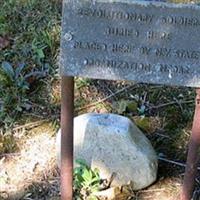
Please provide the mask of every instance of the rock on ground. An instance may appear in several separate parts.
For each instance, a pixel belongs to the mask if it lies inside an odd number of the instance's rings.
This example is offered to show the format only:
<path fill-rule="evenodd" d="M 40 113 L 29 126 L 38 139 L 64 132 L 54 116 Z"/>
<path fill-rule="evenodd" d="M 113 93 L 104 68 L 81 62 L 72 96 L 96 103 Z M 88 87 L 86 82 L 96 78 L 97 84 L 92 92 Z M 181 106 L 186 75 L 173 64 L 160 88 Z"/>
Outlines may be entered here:
<path fill-rule="evenodd" d="M 114 172 L 115 176 L 112 186 L 126 185 L 130 181 L 132 182 L 134 190 L 138 190 L 146 187 L 153 183 L 156 180 L 158 163 L 156 154 L 150 142 L 138 128 L 127 118 L 119 115 L 111 114 L 85 114 L 74 118 L 74 153 L 75 159 L 84 159 L 87 163 L 87 164 L 93 168 L 98 168 L 100 171 L 101 178 L 109 179 Z M 58 160 L 60 160 L 60 130 L 57 137 L 57 148 Z"/>

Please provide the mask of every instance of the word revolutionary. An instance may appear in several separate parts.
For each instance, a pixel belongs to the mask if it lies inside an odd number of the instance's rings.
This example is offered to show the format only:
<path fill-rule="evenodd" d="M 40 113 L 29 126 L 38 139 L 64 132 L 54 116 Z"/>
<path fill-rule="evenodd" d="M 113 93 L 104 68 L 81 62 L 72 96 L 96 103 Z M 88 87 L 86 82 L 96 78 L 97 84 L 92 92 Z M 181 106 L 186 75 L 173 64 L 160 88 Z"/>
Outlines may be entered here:
<path fill-rule="evenodd" d="M 153 19 L 153 15 L 144 14 L 140 13 L 120 11 L 115 11 L 103 9 L 99 9 L 85 8 L 80 8 L 78 11 L 78 15 L 90 17 L 94 18 L 102 18 L 112 20 L 123 20 L 136 21 L 146 23 L 151 23 L 152 19 Z"/>

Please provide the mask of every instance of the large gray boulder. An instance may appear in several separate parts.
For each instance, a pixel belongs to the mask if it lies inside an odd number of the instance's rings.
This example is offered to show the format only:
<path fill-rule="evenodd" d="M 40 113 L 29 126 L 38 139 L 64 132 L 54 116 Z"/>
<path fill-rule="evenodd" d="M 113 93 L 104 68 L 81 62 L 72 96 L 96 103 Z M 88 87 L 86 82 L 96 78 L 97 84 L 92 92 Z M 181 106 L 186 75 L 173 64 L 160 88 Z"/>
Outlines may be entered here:
<path fill-rule="evenodd" d="M 112 186 L 126 185 L 130 180 L 133 184 L 134 190 L 138 190 L 146 187 L 153 183 L 156 180 L 158 163 L 156 154 L 150 142 L 144 135 L 128 118 L 113 114 L 85 114 L 74 118 L 74 153 L 75 159 L 84 159 L 87 163 L 87 164 L 93 168 L 98 168 L 100 171 L 101 178 L 110 178 L 114 172 L 116 176 L 112 184 Z M 60 163 L 60 130 L 57 136 L 58 163 Z"/>

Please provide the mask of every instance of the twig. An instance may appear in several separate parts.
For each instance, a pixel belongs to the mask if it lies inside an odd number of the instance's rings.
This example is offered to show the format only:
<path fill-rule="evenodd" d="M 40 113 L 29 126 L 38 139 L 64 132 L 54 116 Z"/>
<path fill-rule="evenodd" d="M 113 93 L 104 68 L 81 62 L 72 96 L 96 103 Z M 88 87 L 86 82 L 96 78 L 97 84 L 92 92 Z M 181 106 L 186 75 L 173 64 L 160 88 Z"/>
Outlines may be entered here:
<path fill-rule="evenodd" d="M 96 102 L 90 104 L 86 106 L 76 109 L 77 112 L 91 107 L 101 103 L 115 96 L 120 93 L 121 93 L 130 88 L 134 86 L 132 85 L 130 85 L 126 87 L 119 90 L 114 93 L 113 93 L 110 95 Z"/>
<path fill-rule="evenodd" d="M 164 158 L 160 157 L 158 157 L 159 160 L 170 163 L 175 165 L 180 166 L 185 168 L 186 166 L 186 164 L 175 161 Z M 200 167 L 196 168 L 199 170 L 200 170 Z"/>
<path fill-rule="evenodd" d="M 168 106 L 170 105 L 179 104 L 180 107 L 180 104 L 187 104 L 194 103 L 194 100 L 190 100 L 188 101 L 181 101 L 183 102 L 179 101 L 180 102 L 175 101 L 163 104 L 161 104 L 157 106 L 150 106 L 152 107 L 148 109 L 153 109 L 151 108 L 156 109 Z"/>
<path fill-rule="evenodd" d="M 166 138 L 171 140 L 171 137 L 170 136 L 159 133 L 155 133 L 155 135 L 162 136 L 160 137 Z"/>
<path fill-rule="evenodd" d="M 2 153 L 4 154 L 0 154 L 0 157 L 5 157 L 18 156 L 22 154 L 20 153 Z"/>
<path fill-rule="evenodd" d="M 164 158 L 160 157 L 158 157 L 159 160 L 173 164 L 183 167 L 186 167 L 186 164 L 175 161 Z"/>
<path fill-rule="evenodd" d="M 183 110 L 183 108 L 181 103 L 178 99 L 174 98 L 175 102 L 177 102 L 177 103 L 179 106 L 182 112 Z M 194 101 L 193 100 L 193 102 L 194 102 Z"/>
<path fill-rule="evenodd" d="M 150 189 L 138 191 L 138 193 L 144 193 L 149 192 L 147 193 L 152 192 L 157 192 L 164 191 L 166 189 L 164 188 L 160 188 L 156 189 Z"/>
<path fill-rule="evenodd" d="M 16 131 L 22 129 L 35 127 L 45 122 L 48 122 L 50 120 L 42 120 L 38 121 L 30 123 L 24 125 L 18 126 L 14 128 L 13 127 L 13 131 Z"/>
<path fill-rule="evenodd" d="M 41 115 L 33 113 L 24 112 L 24 115 L 28 116 L 32 116 L 37 118 L 44 119 L 45 117 Z"/>

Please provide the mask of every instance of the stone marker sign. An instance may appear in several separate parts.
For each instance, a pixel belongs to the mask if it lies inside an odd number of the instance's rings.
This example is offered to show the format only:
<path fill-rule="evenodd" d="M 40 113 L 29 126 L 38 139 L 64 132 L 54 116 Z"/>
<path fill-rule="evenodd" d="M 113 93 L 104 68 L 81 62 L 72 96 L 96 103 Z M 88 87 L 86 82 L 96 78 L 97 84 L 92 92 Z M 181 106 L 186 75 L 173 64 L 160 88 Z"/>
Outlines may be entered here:
<path fill-rule="evenodd" d="M 64 0 L 63 25 L 61 51 L 61 71 L 62 75 L 78 76 L 103 79 L 120 80 L 130 80 L 139 82 L 189 86 L 194 87 L 200 87 L 200 7 L 193 5 L 179 5 L 163 3 L 143 2 L 138 2 L 131 0 Z"/>

